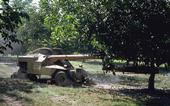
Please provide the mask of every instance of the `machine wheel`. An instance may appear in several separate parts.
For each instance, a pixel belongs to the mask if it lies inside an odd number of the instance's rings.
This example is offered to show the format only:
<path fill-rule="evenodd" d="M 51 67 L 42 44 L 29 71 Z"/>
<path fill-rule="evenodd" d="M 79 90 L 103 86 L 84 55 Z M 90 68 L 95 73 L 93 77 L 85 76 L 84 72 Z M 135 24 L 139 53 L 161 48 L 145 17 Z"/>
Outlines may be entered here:
<path fill-rule="evenodd" d="M 63 86 L 69 85 L 68 84 L 68 79 L 66 73 L 62 71 L 57 72 L 54 76 L 54 80 L 56 85 Z"/>
<path fill-rule="evenodd" d="M 28 74 L 27 76 L 29 80 L 33 81 L 37 81 L 37 76 L 33 74 Z"/>
<path fill-rule="evenodd" d="M 11 79 L 17 78 L 17 72 L 15 72 L 11 75 Z"/>

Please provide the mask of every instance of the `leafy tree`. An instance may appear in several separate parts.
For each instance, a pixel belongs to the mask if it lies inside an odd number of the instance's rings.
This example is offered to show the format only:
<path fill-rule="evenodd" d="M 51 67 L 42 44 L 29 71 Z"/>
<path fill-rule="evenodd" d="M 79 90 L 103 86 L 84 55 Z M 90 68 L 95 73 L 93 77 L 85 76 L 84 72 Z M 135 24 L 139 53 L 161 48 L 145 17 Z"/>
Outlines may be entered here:
<path fill-rule="evenodd" d="M 9 4 L 9 0 L 1 0 L 0 3 L 1 8 L 0 11 L 1 9 L 0 16 L 0 34 L 1 38 L 0 47 L 0 51 L 2 54 L 4 50 L 8 47 L 12 49 L 11 43 L 14 42 L 21 42 L 17 39 L 16 35 L 16 31 L 15 30 L 21 22 L 21 18 L 23 17 L 28 18 L 28 15 L 25 13 L 16 9 L 12 8 Z"/>
<path fill-rule="evenodd" d="M 102 49 L 106 51 L 108 56 L 110 59 L 121 58 L 128 61 L 132 61 L 136 66 L 143 64 L 144 66 L 151 67 L 153 70 L 161 65 L 161 64 L 169 62 L 169 49 L 170 45 L 169 40 L 170 29 L 169 31 L 170 19 L 170 12 L 169 1 L 163 0 L 124 0 L 113 0 L 115 1 L 110 0 L 106 1 L 104 0 L 96 1 L 82 1 L 84 5 L 81 10 L 86 9 L 87 14 L 83 14 L 82 17 L 89 17 L 85 19 L 83 18 L 78 18 L 80 19 L 79 23 L 83 25 L 81 29 L 85 29 L 87 35 L 87 38 L 92 38 L 96 40 L 100 46 L 102 45 Z M 149 89 L 154 89 L 154 81 L 155 73 L 151 71 L 151 75 L 149 79 L 149 86 L 148 84 Z"/>

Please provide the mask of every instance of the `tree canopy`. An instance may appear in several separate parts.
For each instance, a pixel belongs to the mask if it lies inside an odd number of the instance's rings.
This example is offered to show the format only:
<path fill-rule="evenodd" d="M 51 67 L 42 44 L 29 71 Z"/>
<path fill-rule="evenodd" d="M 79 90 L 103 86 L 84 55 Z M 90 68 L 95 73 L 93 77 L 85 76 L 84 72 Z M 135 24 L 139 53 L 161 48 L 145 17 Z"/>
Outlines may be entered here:
<path fill-rule="evenodd" d="M 55 47 L 55 46 L 70 50 L 77 50 L 77 48 L 82 48 L 82 42 L 86 41 L 86 45 L 93 45 L 94 48 L 103 51 L 105 51 L 108 56 L 112 58 L 109 59 L 120 58 L 128 61 L 139 62 L 143 62 L 147 66 L 157 67 L 164 63 L 170 63 L 169 54 L 169 38 L 170 8 L 169 1 L 165 0 L 127 0 L 90 0 L 86 1 L 78 0 L 71 0 L 67 1 L 61 0 L 40 0 L 39 10 L 34 12 L 36 13 L 32 15 L 34 17 L 37 13 L 42 18 L 37 25 L 44 26 L 41 28 L 46 28 L 44 32 L 49 32 L 47 36 L 49 38 L 43 37 L 40 41 L 46 42 L 46 45 L 49 46 Z M 29 35 L 39 36 L 38 32 L 31 30 Z M 35 21 L 32 21 L 32 24 L 34 26 Z"/>
<path fill-rule="evenodd" d="M 126 60 L 133 61 L 144 62 L 148 66 L 156 67 L 163 63 L 169 63 L 169 37 L 170 29 L 169 31 L 170 19 L 170 8 L 169 1 L 165 0 L 139 0 L 141 1 L 135 0 L 113 0 L 115 1 L 109 0 L 97 0 L 93 1 L 79 1 L 79 5 L 68 10 L 77 10 L 71 13 L 75 13 L 78 20 L 79 24 L 78 28 L 80 33 L 86 38 L 93 42 L 95 41 L 96 46 L 100 49 L 106 51 L 109 56 L 113 59 L 118 57 Z M 79 11 L 78 8 L 82 8 Z"/>
<path fill-rule="evenodd" d="M 170 64 L 169 53 L 169 38 L 170 12 L 170 8 L 169 1 L 165 0 L 126 0 L 90 0 L 86 1 L 80 0 L 71 0 L 67 1 L 61 0 L 40 0 L 40 5 L 38 10 L 35 9 L 29 10 L 30 16 L 35 20 L 40 20 L 30 22 L 23 26 L 21 32 L 25 33 L 29 30 L 28 35 L 33 37 L 28 38 L 30 39 L 41 38 L 39 44 L 44 44 L 51 47 L 61 47 L 70 51 L 73 50 L 77 50 L 78 48 L 87 47 L 90 43 L 90 49 L 93 45 L 94 48 L 105 52 L 112 59 L 117 58 L 121 58 L 128 61 L 139 62 L 143 62 L 147 66 L 157 67 L 164 63 Z M 86 41 L 86 47 L 81 43 Z M 38 27 L 30 27 L 31 26 L 37 26 Z M 27 40 L 27 37 L 23 38 Z M 33 42 L 31 40 L 30 44 Z M 35 17 L 39 17 L 38 19 Z"/>

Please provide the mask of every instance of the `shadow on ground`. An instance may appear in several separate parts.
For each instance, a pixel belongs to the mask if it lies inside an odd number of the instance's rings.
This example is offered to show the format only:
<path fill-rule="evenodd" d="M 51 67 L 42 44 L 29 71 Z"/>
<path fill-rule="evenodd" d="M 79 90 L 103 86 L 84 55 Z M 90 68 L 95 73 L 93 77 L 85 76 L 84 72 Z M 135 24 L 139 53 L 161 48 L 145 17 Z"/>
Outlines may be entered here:
<path fill-rule="evenodd" d="M 119 76 L 120 81 L 119 84 L 121 85 L 125 85 L 138 87 L 142 86 L 140 87 L 146 87 L 148 82 L 148 78 L 144 77 L 145 78 L 141 77 L 134 76 L 130 76 L 122 75 L 124 76 Z"/>
<path fill-rule="evenodd" d="M 115 91 L 121 94 L 119 95 L 125 95 L 131 98 L 136 99 L 137 102 L 139 102 L 139 104 L 146 106 L 170 106 L 170 90 L 158 90 L 158 89 L 154 91 L 150 91 L 147 89 L 123 89 L 121 90 Z M 113 92 L 111 91 L 114 96 L 115 94 L 113 90 Z"/>
<path fill-rule="evenodd" d="M 30 82 L 26 80 L 15 79 L 5 78 L 0 78 L 0 93 L 1 97 L 0 100 L 0 104 L 3 104 L 5 102 L 9 102 L 10 101 L 5 101 L 4 98 L 4 97 L 15 98 L 15 100 L 20 101 L 31 102 L 32 100 L 28 98 L 24 97 L 23 97 L 21 93 L 32 93 L 32 89 L 36 87 L 37 87 L 37 83 L 35 84 L 34 82 Z M 43 87 L 46 85 L 42 85 L 42 84 L 39 86 Z"/>

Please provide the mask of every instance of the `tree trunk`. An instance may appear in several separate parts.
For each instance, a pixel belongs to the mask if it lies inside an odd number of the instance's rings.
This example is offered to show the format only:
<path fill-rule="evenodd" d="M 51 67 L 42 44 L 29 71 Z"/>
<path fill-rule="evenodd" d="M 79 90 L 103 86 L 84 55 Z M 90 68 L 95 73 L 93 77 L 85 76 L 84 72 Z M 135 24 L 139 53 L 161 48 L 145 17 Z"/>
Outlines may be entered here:
<path fill-rule="evenodd" d="M 148 89 L 150 90 L 154 90 L 155 89 L 154 84 L 155 80 L 154 82 L 155 77 L 155 73 L 151 73 L 149 78 L 148 85 Z"/>

